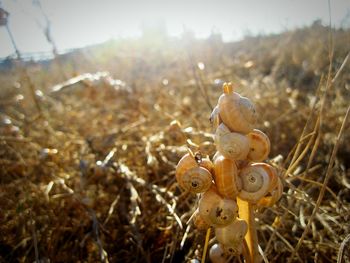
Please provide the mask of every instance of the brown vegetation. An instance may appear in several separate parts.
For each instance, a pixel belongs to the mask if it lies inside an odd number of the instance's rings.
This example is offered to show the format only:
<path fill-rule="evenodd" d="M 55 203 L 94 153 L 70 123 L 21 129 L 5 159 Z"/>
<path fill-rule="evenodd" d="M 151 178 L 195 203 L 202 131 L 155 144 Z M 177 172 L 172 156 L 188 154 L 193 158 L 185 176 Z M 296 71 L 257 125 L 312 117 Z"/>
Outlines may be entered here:
<path fill-rule="evenodd" d="M 350 233 L 350 143 L 349 122 L 345 118 L 350 99 L 350 62 L 348 57 L 350 38 L 350 30 L 335 30 L 330 37 L 329 29 L 315 23 L 312 27 L 267 37 L 251 37 L 237 43 L 223 43 L 217 34 L 206 40 L 197 40 L 188 35 L 181 40 L 164 37 L 145 36 L 140 40 L 118 40 L 63 56 L 47 64 L 27 63 L 24 68 L 19 65 L 0 72 L 1 93 L 0 98 L 0 209 L 0 262 L 32 262 L 39 259 L 45 262 L 170 262 L 183 262 L 193 258 L 200 258 L 203 249 L 205 233 L 186 223 L 194 211 L 196 197 L 180 190 L 175 180 L 175 166 L 188 146 L 212 157 L 215 152 L 209 120 L 210 108 L 220 95 L 222 81 L 232 81 L 239 92 L 254 101 L 260 114 L 258 125 L 270 138 L 272 147 L 269 162 L 279 169 L 284 179 L 284 193 L 278 204 L 271 208 L 260 211 L 257 222 L 260 245 L 269 262 L 332 262 L 336 261 L 340 245 Z M 349 244 L 344 242 L 340 263 L 349 259 Z M 54 86 L 74 76 L 78 77 L 60 86 Z M 334 164 L 330 158 L 335 145 L 340 148 L 333 155 Z M 183 126 L 170 125 L 172 120 L 178 120 Z M 342 122 L 344 130 L 338 137 Z M 87 72 L 94 74 L 80 75 Z"/>

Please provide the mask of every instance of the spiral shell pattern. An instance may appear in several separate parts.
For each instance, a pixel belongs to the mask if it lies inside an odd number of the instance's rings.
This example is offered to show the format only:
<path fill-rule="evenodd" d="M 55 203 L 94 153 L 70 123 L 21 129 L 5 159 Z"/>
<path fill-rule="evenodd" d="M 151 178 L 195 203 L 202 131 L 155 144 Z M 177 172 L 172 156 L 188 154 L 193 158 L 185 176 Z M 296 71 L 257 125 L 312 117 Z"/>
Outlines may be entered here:
<path fill-rule="evenodd" d="M 179 162 L 177 166 L 176 173 L 176 177 L 177 181 L 182 188 L 193 193 L 202 193 L 206 191 L 211 187 L 212 183 L 212 174 L 208 169 L 212 170 L 212 163 L 208 160 L 203 161 L 198 164 L 194 156 L 190 154 L 186 154 Z M 201 166 L 202 163 L 204 167 Z"/>
<path fill-rule="evenodd" d="M 240 171 L 239 176 L 242 182 L 242 189 L 238 196 L 243 200 L 254 203 L 258 202 L 260 199 L 266 195 L 270 188 L 270 178 L 267 172 L 262 167 L 258 166 L 249 165 Z"/>
<path fill-rule="evenodd" d="M 193 193 L 202 193 L 208 190 L 212 184 L 212 177 L 210 172 L 206 169 L 202 167 L 196 167 L 190 169 L 183 174 L 180 181 L 179 182 L 180 186 L 189 191 Z"/>
<path fill-rule="evenodd" d="M 249 141 L 247 137 L 239 133 L 234 132 L 230 132 L 226 126 L 222 122 L 218 128 L 215 135 L 215 139 L 218 151 L 227 158 L 234 160 L 242 160 L 246 159 L 250 149 L 249 145 Z"/>

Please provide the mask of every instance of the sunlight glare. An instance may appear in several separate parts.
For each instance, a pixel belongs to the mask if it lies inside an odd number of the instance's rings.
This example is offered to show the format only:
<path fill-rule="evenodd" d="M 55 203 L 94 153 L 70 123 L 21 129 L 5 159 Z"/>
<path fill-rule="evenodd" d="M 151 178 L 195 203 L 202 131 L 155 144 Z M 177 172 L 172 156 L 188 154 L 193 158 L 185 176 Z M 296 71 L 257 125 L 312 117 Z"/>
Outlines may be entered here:
<path fill-rule="evenodd" d="M 326 24 L 328 20 L 328 6 L 327 1 L 312 0 L 308 1 L 294 0 L 245 1 L 227 0 L 218 1 L 206 0 L 180 0 L 176 1 L 164 0 L 152 0 L 148 1 L 134 0 L 105 0 L 101 1 L 85 0 L 40 0 L 43 9 L 50 21 L 53 38 L 57 45 L 58 50 L 65 50 L 100 43 L 113 38 L 136 38 L 142 36 L 144 30 L 155 28 L 173 37 L 180 37 L 185 29 L 189 29 L 196 37 L 203 38 L 207 37 L 213 32 L 220 32 L 224 41 L 238 40 L 247 35 L 265 33 L 277 33 L 289 28 L 299 27 L 308 24 L 317 19 L 321 19 Z M 10 13 L 9 24 L 20 50 L 26 52 L 50 51 L 51 47 L 47 42 L 43 33 L 46 23 L 43 14 L 33 0 L 23 0 L 19 1 L 3 0 L 2 5 Z M 346 0 L 333 0 L 332 5 L 332 13 L 334 25 L 341 26 L 350 10 L 350 3 Z M 0 48 L 0 58 L 15 52 L 9 41 L 6 31 L 3 26 L 0 30 L 0 37 L 3 43 Z M 344 24 L 350 25 L 349 18 Z"/>

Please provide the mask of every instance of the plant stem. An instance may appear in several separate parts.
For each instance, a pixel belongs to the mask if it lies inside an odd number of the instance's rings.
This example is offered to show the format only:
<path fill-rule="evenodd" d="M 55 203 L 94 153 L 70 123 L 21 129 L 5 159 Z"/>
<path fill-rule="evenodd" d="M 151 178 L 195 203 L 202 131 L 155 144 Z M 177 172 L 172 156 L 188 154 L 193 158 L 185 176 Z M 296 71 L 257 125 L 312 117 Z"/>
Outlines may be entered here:
<path fill-rule="evenodd" d="M 204 247 L 203 249 L 203 253 L 201 263 L 204 263 L 205 261 L 208 248 L 209 241 L 211 232 L 211 228 L 209 227 L 207 230 L 205 241 Z"/>
<path fill-rule="evenodd" d="M 7 23 L 6 26 L 5 26 L 9 36 L 12 44 L 14 48 L 18 59 L 21 60 L 21 53 L 20 53 L 15 41 L 11 31 Z"/>
<path fill-rule="evenodd" d="M 248 230 L 246 235 L 245 238 L 246 244 L 247 242 L 248 252 L 244 256 L 247 263 L 259 263 L 261 262 L 261 258 L 259 254 L 258 247 L 258 241 L 257 232 L 255 224 L 254 208 L 253 205 L 245 201 L 238 198 L 237 197 L 237 202 L 239 209 L 239 217 L 247 222 L 248 226 Z"/>

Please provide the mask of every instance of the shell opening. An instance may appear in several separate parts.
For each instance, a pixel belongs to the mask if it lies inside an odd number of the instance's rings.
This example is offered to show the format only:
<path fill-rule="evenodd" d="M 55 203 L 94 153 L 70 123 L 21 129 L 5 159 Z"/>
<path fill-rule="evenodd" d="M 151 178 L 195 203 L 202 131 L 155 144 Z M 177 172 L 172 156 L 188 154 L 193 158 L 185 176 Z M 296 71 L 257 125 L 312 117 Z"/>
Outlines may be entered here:
<path fill-rule="evenodd" d="M 243 176 L 242 175 L 241 181 L 242 179 L 242 187 L 245 191 L 250 192 L 254 192 L 258 191 L 261 187 L 263 183 L 263 179 L 264 180 L 262 175 L 256 172 L 252 172 L 254 171 L 251 172 Z"/>
<path fill-rule="evenodd" d="M 234 155 L 239 154 L 239 148 L 237 144 L 232 143 L 231 145 L 227 145 L 225 148 L 227 149 L 225 149 L 230 155 Z"/>
<path fill-rule="evenodd" d="M 197 188 L 199 184 L 198 182 L 194 181 L 191 183 L 192 187 L 193 188 Z"/>
<path fill-rule="evenodd" d="M 208 190 L 210 187 L 212 183 L 212 176 L 210 172 L 206 169 L 202 167 L 195 167 L 191 169 L 190 169 L 184 173 L 181 179 L 180 185 L 185 189 L 193 193 L 202 193 Z"/>

